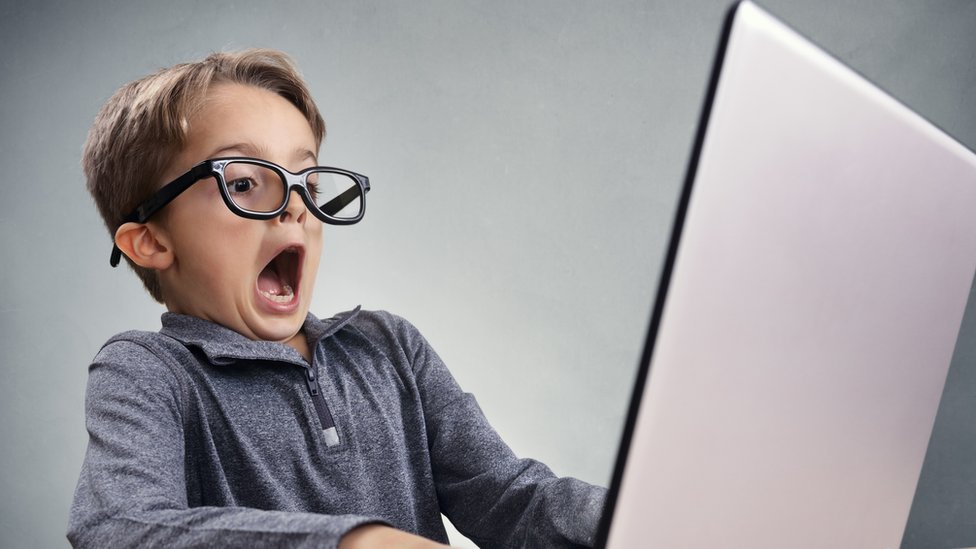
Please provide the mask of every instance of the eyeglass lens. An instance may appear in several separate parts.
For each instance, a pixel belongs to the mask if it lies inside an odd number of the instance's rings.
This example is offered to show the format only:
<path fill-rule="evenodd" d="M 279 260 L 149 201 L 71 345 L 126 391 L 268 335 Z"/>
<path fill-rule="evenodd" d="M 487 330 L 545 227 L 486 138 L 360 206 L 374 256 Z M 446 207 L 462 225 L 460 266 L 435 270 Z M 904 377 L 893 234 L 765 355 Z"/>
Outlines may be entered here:
<path fill-rule="evenodd" d="M 351 219 L 360 215 L 363 208 L 363 197 L 361 189 L 356 180 L 347 175 L 330 172 L 313 172 L 308 175 L 307 184 L 314 201 L 321 211 L 332 217 L 342 219 Z"/>
<path fill-rule="evenodd" d="M 277 171 L 266 166 L 244 162 L 230 162 L 224 168 L 223 173 L 228 195 L 235 204 L 245 210 L 264 213 L 275 211 L 284 203 L 287 183 Z M 350 176 L 329 172 L 312 172 L 307 175 L 306 183 L 312 200 L 326 215 L 340 219 L 352 219 L 360 214 L 362 207 L 362 193 L 356 180 Z"/>

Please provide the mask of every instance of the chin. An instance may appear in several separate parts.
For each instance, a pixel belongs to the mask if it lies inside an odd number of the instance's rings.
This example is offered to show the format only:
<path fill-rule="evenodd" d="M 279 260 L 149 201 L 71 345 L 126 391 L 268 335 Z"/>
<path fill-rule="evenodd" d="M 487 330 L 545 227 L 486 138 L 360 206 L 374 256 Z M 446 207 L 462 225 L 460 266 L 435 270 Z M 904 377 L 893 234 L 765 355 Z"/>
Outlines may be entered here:
<path fill-rule="evenodd" d="M 291 339 L 300 332 L 306 318 L 305 314 L 298 315 L 297 313 L 286 318 L 261 321 L 254 331 L 258 339 L 269 341 L 286 342 Z"/>

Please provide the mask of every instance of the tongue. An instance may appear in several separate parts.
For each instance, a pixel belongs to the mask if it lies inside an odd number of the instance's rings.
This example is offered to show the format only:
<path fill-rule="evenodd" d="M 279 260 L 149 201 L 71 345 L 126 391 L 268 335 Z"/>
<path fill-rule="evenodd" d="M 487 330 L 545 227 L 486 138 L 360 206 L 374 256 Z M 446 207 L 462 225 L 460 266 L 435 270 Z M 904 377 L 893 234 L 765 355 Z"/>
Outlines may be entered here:
<path fill-rule="evenodd" d="M 284 293 L 283 288 L 283 284 L 277 273 L 269 267 L 267 267 L 259 274 L 258 281 L 258 288 L 263 292 L 273 295 L 280 295 Z"/>

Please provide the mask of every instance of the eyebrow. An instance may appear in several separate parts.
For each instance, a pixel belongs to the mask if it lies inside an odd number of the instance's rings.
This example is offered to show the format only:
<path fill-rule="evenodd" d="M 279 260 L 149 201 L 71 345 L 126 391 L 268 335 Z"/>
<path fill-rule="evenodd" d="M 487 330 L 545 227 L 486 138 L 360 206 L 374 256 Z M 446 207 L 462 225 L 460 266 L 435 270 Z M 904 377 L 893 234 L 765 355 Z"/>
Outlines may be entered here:
<path fill-rule="evenodd" d="M 208 155 L 208 158 L 216 158 L 227 154 L 236 152 L 244 155 L 261 159 L 266 159 L 267 151 L 263 148 L 247 142 L 242 142 L 221 147 Z M 314 163 L 317 163 L 317 154 L 307 148 L 299 147 L 292 151 L 292 157 L 298 161 L 310 160 Z"/>

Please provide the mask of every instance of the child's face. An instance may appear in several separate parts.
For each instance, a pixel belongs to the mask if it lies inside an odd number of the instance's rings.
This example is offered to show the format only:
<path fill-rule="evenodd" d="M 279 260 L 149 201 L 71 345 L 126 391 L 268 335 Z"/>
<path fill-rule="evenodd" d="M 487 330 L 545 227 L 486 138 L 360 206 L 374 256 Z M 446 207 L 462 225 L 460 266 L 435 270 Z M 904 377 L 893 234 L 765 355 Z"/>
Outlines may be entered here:
<path fill-rule="evenodd" d="M 214 179 L 199 181 L 162 210 L 156 222 L 175 257 L 170 267 L 159 272 L 168 310 L 211 320 L 253 339 L 294 344 L 309 308 L 320 256 L 322 223 L 309 212 L 297 193 L 292 193 L 285 214 L 272 220 L 252 220 L 235 215 L 224 205 Z M 317 164 L 316 140 L 308 123 L 295 106 L 271 91 L 238 84 L 220 84 L 211 89 L 203 109 L 190 122 L 187 145 L 159 181 L 166 183 L 205 159 L 230 156 L 249 156 L 273 162 L 294 173 Z"/>

